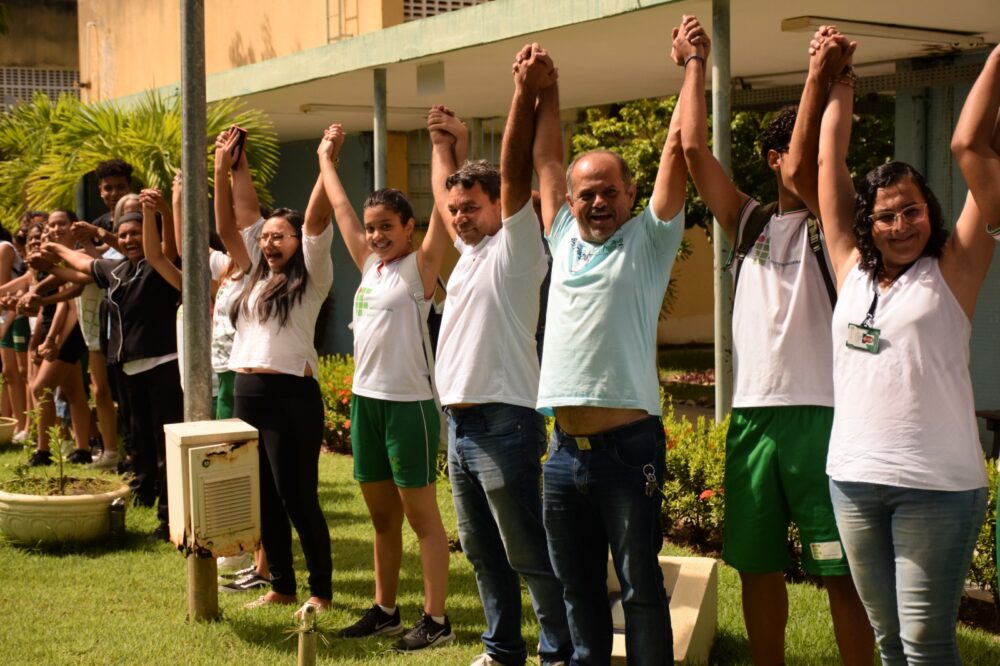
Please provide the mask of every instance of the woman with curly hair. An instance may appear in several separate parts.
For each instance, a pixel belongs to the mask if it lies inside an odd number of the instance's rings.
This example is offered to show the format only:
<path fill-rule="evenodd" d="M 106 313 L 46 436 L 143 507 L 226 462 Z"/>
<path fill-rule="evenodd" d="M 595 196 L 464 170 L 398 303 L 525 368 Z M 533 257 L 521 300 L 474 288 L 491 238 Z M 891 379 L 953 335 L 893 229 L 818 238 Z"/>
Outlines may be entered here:
<path fill-rule="evenodd" d="M 958 605 L 987 502 L 987 479 L 974 411 L 972 386 L 968 369 L 971 317 L 995 248 L 985 230 L 996 223 L 1000 208 L 1000 134 L 997 124 L 1000 101 L 1000 49 L 994 50 L 966 100 L 952 140 L 952 150 L 970 191 L 949 237 L 939 204 L 921 175 L 911 166 L 894 161 L 870 171 L 855 191 L 845 160 L 850 137 L 855 76 L 851 65 L 856 45 L 830 26 L 812 42 L 810 50 L 829 80 L 827 103 L 813 99 L 815 112 L 823 114 L 818 144 L 820 209 L 839 292 L 833 320 L 835 411 L 827 464 L 836 518 L 856 586 L 874 629 L 883 664 L 960 664 L 955 635 Z"/>

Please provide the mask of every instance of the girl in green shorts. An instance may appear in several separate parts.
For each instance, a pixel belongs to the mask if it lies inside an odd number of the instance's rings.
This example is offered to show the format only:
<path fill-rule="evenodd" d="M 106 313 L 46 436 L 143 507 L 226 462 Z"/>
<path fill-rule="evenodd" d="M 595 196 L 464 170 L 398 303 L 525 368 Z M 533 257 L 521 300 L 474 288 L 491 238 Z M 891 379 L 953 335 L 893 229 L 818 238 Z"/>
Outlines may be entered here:
<path fill-rule="evenodd" d="M 323 182 L 346 246 L 363 276 L 354 303 L 355 368 L 351 417 L 351 433 L 356 473 L 374 528 L 375 602 L 355 624 L 340 631 L 342 636 L 397 635 L 404 631 L 396 604 L 402 551 L 402 522 L 404 515 L 417 535 L 424 578 L 424 604 L 421 619 L 395 644 L 398 651 L 412 651 L 449 643 L 455 638 L 445 613 L 449 555 L 447 540 L 437 505 L 435 478 L 440 426 L 423 349 L 421 324 L 427 317 L 445 247 L 446 230 L 435 212 L 421 246 L 414 251 L 410 244 L 415 222 L 410 204 L 399 190 L 383 189 L 373 192 L 364 203 L 364 223 L 359 222 L 338 176 L 334 159 L 321 148 L 319 156 Z M 423 289 L 409 286 L 419 282 Z"/>

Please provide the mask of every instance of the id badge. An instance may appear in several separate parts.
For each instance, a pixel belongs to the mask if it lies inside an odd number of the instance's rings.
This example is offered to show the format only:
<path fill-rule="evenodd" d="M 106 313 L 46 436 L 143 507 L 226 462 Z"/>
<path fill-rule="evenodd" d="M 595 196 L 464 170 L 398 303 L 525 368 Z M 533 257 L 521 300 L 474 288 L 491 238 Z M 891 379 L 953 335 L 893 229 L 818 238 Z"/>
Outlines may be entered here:
<path fill-rule="evenodd" d="M 869 327 L 863 324 L 849 324 L 846 345 L 850 348 L 878 355 L 879 351 L 880 329 Z"/>

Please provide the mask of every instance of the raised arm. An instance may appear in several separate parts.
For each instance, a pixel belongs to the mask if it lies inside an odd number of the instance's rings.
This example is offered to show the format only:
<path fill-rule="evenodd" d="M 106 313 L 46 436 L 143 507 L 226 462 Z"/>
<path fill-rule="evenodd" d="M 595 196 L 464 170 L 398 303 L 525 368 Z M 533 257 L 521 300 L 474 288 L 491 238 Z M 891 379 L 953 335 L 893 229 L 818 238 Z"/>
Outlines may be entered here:
<path fill-rule="evenodd" d="M 77 275 L 82 274 L 88 277 L 91 275 L 91 269 L 94 259 L 83 252 L 77 251 L 56 243 L 45 243 L 42 247 L 43 250 L 58 256 Z M 52 266 L 47 272 L 56 275 L 61 273 L 60 267 Z M 83 281 L 71 276 L 70 280 L 76 282 Z"/>
<path fill-rule="evenodd" d="M 253 183 L 247 157 L 249 138 L 246 138 L 243 149 L 239 153 L 236 165 L 231 171 L 233 204 L 237 227 L 242 230 L 252 226 L 261 216 L 259 200 Z"/>
<path fill-rule="evenodd" d="M 362 270 L 366 259 L 371 252 L 365 236 L 365 231 L 352 206 L 337 172 L 339 152 L 345 138 L 342 126 L 334 123 L 326 130 L 317 150 L 319 160 L 321 184 L 330 205 L 332 205 L 334 219 L 350 254 L 357 267 Z"/>
<path fill-rule="evenodd" d="M 955 225 L 954 231 L 940 264 L 942 273 L 962 307 L 971 318 L 981 284 L 989 268 L 996 244 L 989 236 L 987 229 L 995 227 L 1000 219 L 1000 115 L 1000 47 L 996 47 L 991 53 L 965 101 L 953 137 L 951 147 L 969 189 L 965 205 Z"/>
<path fill-rule="evenodd" d="M 848 79 L 833 82 L 821 121 L 818 152 L 818 176 L 817 187 L 820 217 L 824 223 L 823 228 L 830 257 L 836 274 L 838 287 L 857 260 L 857 250 L 853 227 L 855 208 L 855 189 L 846 161 L 851 132 L 854 95 L 853 83 Z M 845 55 L 852 45 L 841 35 L 836 35 L 817 45 L 813 58 L 821 57 L 824 50 L 836 50 Z M 848 57 L 846 64 L 851 64 Z"/>
<path fill-rule="evenodd" d="M 682 146 L 686 163 L 697 190 L 731 242 L 735 241 L 738 231 L 740 211 L 749 197 L 738 190 L 709 147 L 708 138 L 707 110 L 705 96 L 706 61 L 710 52 L 710 41 L 695 17 L 685 16 L 681 25 L 674 30 L 672 57 L 676 63 L 684 68 L 684 77 L 679 98 L 685 101 L 680 107 L 680 126 Z M 687 37 L 691 33 L 694 43 Z"/>
<path fill-rule="evenodd" d="M 172 207 L 174 214 L 173 232 L 175 245 L 177 249 L 178 255 L 183 256 L 183 176 L 180 170 L 175 175 L 172 182 L 171 193 Z"/>
<path fill-rule="evenodd" d="M 650 202 L 650 206 L 655 216 L 661 220 L 670 220 L 682 210 L 685 204 L 687 177 L 688 173 L 683 148 L 681 134 L 681 123 L 683 116 L 683 108 L 686 103 L 685 95 L 681 94 L 678 98 L 669 124 L 667 136 L 665 140 Z M 690 45 L 707 43 L 707 36 L 703 40 L 704 30 L 694 20 L 686 31 L 685 37 Z M 677 58 L 678 54 L 672 50 L 672 58 Z M 707 47 L 701 47 L 703 51 L 707 52 Z"/>
<path fill-rule="evenodd" d="M 140 195 L 142 206 L 143 224 L 142 239 L 145 258 L 152 268 L 177 290 L 182 290 L 182 273 L 165 255 L 161 240 L 161 235 L 157 228 L 155 215 L 158 208 L 162 207 L 163 198 L 161 193 L 154 189 L 143 189 Z"/>
<path fill-rule="evenodd" d="M 543 228 L 546 236 L 550 233 L 555 217 L 566 201 L 567 190 L 562 130 L 560 116 L 558 88 L 557 81 L 539 91 L 535 115 L 534 139 L 532 149 L 534 169 L 538 176 Z"/>
<path fill-rule="evenodd" d="M 317 177 L 307 205 L 304 217 L 304 233 L 309 236 L 316 237 L 323 233 L 331 222 L 333 211 L 330 198 L 326 195 L 322 169 Z M 343 131 L 338 125 L 339 139 L 331 133 L 331 142 L 336 141 L 335 150 L 328 159 L 334 167 L 339 156 L 339 151 L 343 143 L 344 137 Z M 328 140 L 326 135 L 332 131 L 328 129 L 324 134 L 324 141 Z"/>
<path fill-rule="evenodd" d="M 229 181 L 229 175 L 233 162 L 233 152 L 237 140 L 235 135 L 229 130 L 225 130 L 217 136 L 214 170 L 214 207 L 216 219 L 216 229 L 231 258 L 244 273 L 248 273 L 252 267 L 250 256 L 237 224 L 233 204 L 233 196 Z"/>
<path fill-rule="evenodd" d="M 813 214 L 819 215 L 818 188 L 818 160 L 820 124 L 831 84 L 837 75 L 844 76 L 848 82 L 852 73 L 843 71 L 843 55 L 840 49 L 822 49 L 810 58 L 807 77 L 802 93 L 788 150 L 782 161 L 782 169 L 793 191 L 806 205 Z M 813 43 L 819 44 L 837 32 L 833 26 L 821 26 L 814 36 Z"/>
<path fill-rule="evenodd" d="M 432 143 L 431 180 L 435 207 L 443 221 L 452 219 L 447 204 L 448 199 L 447 178 L 458 169 L 458 165 L 464 161 L 468 148 L 468 130 L 449 108 L 437 104 L 429 112 L 427 126 Z M 445 223 L 444 228 L 454 243 L 457 233 L 451 224 Z"/>
<path fill-rule="evenodd" d="M 558 73 L 546 51 L 535 43 L 527 47 L 527 57 L 515 62 L 513 71 L 514 91 L 502 140 L 500 166 L 501 178 L 500 200 L 502 218 L 509 218 L 524 207 L 531 197 L 532 161 L 535 127 L 534 113 L 539 91 L 554 84 L 558 78 Z M 526 52 L 523 48 L 518 57 Z"/>

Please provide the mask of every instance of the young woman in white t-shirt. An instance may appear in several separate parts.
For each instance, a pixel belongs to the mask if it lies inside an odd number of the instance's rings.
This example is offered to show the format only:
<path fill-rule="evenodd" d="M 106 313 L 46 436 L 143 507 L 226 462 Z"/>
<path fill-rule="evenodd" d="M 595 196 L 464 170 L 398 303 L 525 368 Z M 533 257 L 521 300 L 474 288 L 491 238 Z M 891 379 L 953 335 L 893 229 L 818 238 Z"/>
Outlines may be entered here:
<path fill-rule="evenodd" d="M 272 589 L 247 607 L 296 603 L 296 587 L 292 556 L 291 525 L 297 530 L 309 572 L 309 605 L 325 611 L 332 598 L 332 567 L 329 532 L 318 498 L 318 464 L 323 428 L 323 405 L 316 379 L 318 358 L 312 341 L 318 312 L 332 284 L 330 208 L 319 180 L 315 185 L 304 217 L 295 210 L 276 208 L 262 226 L 255 240 L 261 252 L 249 248 L 235 220 L 229 170 L 248 169 L 236 132 L 226 131 L 218 138 L 215 159 L 215 206 L 217 230 L 237 267 L 249 276 L 230 312 L 236 330 L 229 365 L 236 372 L 234 414 L 259 430 L 262 543 L 269 560 Z"/>
<path fill-rule="evenodd" d="M 364 224 L 358 220 L 337 173 L 337 145 L 324 141 L 318 152 L 323 181 L 348 251 L 364 276 L 354 300 L 355 371 L 352 384 L 351 432 L 355 471 L 375 529 L 375 602 L 355 624 L 341 631 L 342 636 L 394 635 L 404 632 L 396 602 L 402 551 L 402 523 L 404 516 L 417 534 L 424 577 L 424 608 L 420 620 L 396 645 L 397 650 L 410 651 L 447 643 L 455 639 L 445 612 L 449 555 L 448 546 L 437 503 L 435 479 L 440 426 L 423 349 L 421 324 L 427 317 L 445 247 L 446 232 L 436 212 L 420 247 L 414 251 L 410 244 L 415 222 L 410 204 L 398 190 L 384 189 L 371 193 L 364 205 Z"/>
<path fill-rule="evenodd" d="M 800 115 L 822 112 L 818 148 L 818 192 L 821 217 L 838 286 L 838 299 L 832 320 L 835 409 L 827 465 L 836 520 L 855 584 L 875 632 L 883 663 L 961 663 L 956 642 L 956 618 L 966 575 L 986 509 L 987 481 L 968 366 L 972 314 L 995 248 L 985 230 L 1000 218 L 1000 134 L 1000 48 L 993 50 L 965 102 L 952 139 L 952 150 L 969 190 L 950 238 L 940 206 L 921 174 L 905 163 L 893 162 L 874 168 L 855 186 L 846 163 L 851 131 L 855 77 L 851 65 L 856 45 L 831 27 L 823 29 L 811 45 L 813 71 L 829 81 L 825 110 L 816 98 L 800 107 Z"/>

